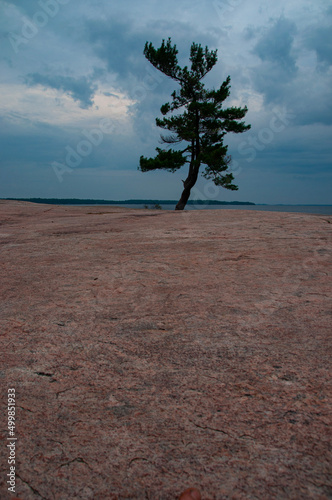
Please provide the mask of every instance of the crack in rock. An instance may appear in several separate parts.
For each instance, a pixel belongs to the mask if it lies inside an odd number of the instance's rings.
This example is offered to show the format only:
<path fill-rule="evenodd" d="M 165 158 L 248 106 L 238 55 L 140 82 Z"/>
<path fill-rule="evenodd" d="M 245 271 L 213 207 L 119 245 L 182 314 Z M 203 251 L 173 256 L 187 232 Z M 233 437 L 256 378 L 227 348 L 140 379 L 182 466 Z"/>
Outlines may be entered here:
<path fill-rule="evenodd" d="M 76 462 L 80 463 L 84 463 L 90 470 L 92 470 L 88 463 L 81 457 L 77 457 L 73 459 L 60 465 L 57 469 L 67 466 L 71 465 L 71 464 Z"/>
<path fill-rule="evenodd" d="M 37 489 L 34 488 L 17 473 L 16 474 L 16 475 L 22 482 L 28 486 L 33 493 L 39 497 L 44 500 L 47 500 L 47 498 L 42 496 Z"/>
<path fill-rule="evenodd" d="M 200 425 L 189 419 L 190 422 L 197 427 L 202 429 L 206 429 L 211 430 L 217 432 L 219 432 L 228 436 L 232 438 L 236 437 L 234 436 L 233 436 L 225 431 L 221 430 L 223 429 L 218 429 L 207 426 Z"/>

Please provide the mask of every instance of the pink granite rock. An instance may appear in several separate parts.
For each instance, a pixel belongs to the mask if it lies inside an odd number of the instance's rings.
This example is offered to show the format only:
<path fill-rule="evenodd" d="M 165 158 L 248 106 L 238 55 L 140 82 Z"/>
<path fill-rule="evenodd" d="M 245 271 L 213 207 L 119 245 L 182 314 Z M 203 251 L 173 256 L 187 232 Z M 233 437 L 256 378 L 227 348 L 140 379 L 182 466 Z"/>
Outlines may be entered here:
<path fill-rule="evenodd" d="M 331 381 L 330 374 L 331 292 L 331 219 L 327 216 L 234 210 L 176 211 L 134 210 L 112 207 L 76 207 L 40 205 L 14 201 L 0 203 L 1 313 L 1 360 L 2 404 L 5 409 L 8 387 L 16 388 L 16 494 L 7 492 L 8 457 L 6 420 L 2 420 L 0 498 L 41 499 L 127 499 L 174 500 L 188 487 L 198 487 L 204 500 L 265 498 L 328 499 L 331 495 Z"/>

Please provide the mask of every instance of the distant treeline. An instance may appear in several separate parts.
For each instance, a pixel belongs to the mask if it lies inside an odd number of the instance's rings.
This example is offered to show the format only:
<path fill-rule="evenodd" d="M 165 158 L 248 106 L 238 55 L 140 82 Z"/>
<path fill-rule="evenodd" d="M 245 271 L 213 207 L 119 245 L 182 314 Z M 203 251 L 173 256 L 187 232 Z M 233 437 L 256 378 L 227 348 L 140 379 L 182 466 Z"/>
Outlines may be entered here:
<path fill-rule="evenodd" d="M 138 205 L 153 205 L 157 204 L 164 205 L 176 205 L 177 201 L 173 200 L 156 200 L 134 199 L 121 201 L 109 200 L 80 199 L 74 199 L 66 198 L 68 199 L 48 198 L 5 198 L 5 200 L 25 201 L 29 202 L 46 204 L 67 205 L 129 205 L 133 204 Z M 242 202 L 234 201 L 230 202 L 211 200 L 189 200 L 186 204 L 193 205 L 255 205 L 255 203 L 249 202 Z"/>

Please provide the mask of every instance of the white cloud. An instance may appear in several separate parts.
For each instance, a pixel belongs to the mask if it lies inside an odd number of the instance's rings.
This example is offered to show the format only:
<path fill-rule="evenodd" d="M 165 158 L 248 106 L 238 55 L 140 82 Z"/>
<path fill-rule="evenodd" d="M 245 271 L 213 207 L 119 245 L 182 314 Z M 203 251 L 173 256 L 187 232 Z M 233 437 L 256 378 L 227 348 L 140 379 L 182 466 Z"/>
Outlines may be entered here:
<path fill-rule="evenodd" d="M 80 108 L 77 103 L 69 96 L 60 90 L 50 89 L 46 89 L 40 86 L 27 88 L 24 84 L 1 84 L 0 91 L 2 98 L 0 104 L 0 112 L 2 116 L 17 123 L 32 122 L 36 122 L 65 127 L 79 128 L 92 126 L 99 120 L 103 118 L 108 118 L 126 127 L 130 126 L 130 108 L 135 103 L 124 94 L 119 92 L 114 89 L 100 89 L 94 98 L 94 104 L 91 108 L 85 109 Z M 111 91 L 112 95 L 105 95 L 105 92 Z"/>

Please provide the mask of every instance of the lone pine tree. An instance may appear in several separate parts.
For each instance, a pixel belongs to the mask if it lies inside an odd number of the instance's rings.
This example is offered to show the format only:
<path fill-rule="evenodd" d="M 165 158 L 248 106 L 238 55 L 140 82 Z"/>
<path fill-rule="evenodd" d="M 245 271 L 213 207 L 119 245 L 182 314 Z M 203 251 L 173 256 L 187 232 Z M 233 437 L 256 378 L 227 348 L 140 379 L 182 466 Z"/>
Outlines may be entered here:
<path fill-rule="evenodd" d="M 226 132 L 242 133 L 251 127 L 239 119 L 243 119 L 248 111 L 247 107 L 231 107 L 223 109 L 223 102 L 230 94 L 230 76 L 225 80 L 218 90 L 206 90 L 201 81 L 217 62 L 217 50 L 209 51 L 208 47 L 202 48 L 200 44 L 192 43 L 190 53 L 191 68 L 185 67 L 181 68 L 178 64 L 176 45 L 172 46 L 170 37 L 166 43 L 164 39 L 160 48 L 156 50 L 151 43 L 145 42 L 144 55 L 155 68 L 179 83 L 180 89 L 172 93 L 172 102 L 164 104 L 161 108 L 162 116 L 175 112 L 171 117 L 155 119 L 157 126 L 170 131 L 171 135 L 166 136 L 161 135 L 162 143 L 167 144 L 167 149 L 156 148 L 157 154 L 154 158 L 146 158 L 141 155 L 139 169 L 143 172 L 160 169 L 174 172 L 189 163 L 188 177 L 183 181 L 183 191 L 180 199 L 176 206 L 176 210 L 183 210 L 190 196 L 191 190 L 196 183 L 201 165 L 205 165 L 205 169 L 202 175 L 208 179 L 212 179 L 215 184 L 231 190 L 238 190 L 237 186 L 233 183 L 234 177 L 228 170 L 232 158 L 227 153 L 228 147 L 222 143 Z M 184 143 L 188 143 L 184 149 L 171 149 L 170 145 Z M 185 108 L 182 114 L 178 112 L 181 108 Z"/>

